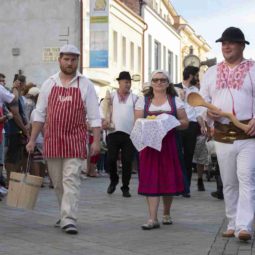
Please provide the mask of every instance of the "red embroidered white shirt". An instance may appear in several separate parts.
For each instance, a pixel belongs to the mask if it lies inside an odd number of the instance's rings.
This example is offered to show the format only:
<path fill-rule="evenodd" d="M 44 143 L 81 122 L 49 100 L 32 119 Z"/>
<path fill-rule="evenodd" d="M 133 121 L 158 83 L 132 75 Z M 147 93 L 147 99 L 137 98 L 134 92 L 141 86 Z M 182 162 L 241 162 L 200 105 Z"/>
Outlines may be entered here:
<path fill-rule="evenodd" d="M 255 62 L 251 60 L 243 60 L 239 65 L 231 69 L 223 62 L 209 68 L 205 74 L 201 84 L 200 94 L 204 97 L 206 101 L 211 103 L 222 110 L 222 111 L 234 113 L 239 120 L 245 120 L 250 119 L 255 117 Z M 229 120 L 226 118 L 221 118 L 220 121 L 222 123 L 229 123 Z"/>

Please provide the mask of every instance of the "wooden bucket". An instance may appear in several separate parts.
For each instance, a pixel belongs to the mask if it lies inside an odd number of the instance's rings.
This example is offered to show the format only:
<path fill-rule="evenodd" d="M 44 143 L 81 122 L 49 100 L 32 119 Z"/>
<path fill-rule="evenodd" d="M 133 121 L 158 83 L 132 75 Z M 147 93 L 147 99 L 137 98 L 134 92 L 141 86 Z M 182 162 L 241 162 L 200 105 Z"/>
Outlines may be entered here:
<path fill-rule="evenodd" d="M 11 172 L 9 184 L 9 186 L 7 198 L 7 205 L 13 207 L 27 209 L 33 209 L 35 206 L 39 191 L 41 187 L 43 180 L 43 178 L 38 176 L 31 175 L 24 173 Z"/>

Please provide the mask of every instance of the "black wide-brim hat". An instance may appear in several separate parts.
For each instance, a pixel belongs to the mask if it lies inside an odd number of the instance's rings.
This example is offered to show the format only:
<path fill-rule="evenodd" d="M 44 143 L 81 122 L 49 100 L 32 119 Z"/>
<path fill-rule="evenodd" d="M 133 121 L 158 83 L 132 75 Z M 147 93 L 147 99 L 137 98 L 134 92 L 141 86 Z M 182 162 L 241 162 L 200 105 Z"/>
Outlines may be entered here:
<path fill-rule="evenodd" d="M 224 42 L 222 41 L 236 42 L 240 43 L 251 44 L 247 41 L 246 41 L 243 33 L 239 28 L 233 27 L 229 27 L 223 32 L 221 38 L 217 39 L 216 42 Z"/>
<path fill-rule="evenodd" d="M 122 71 L 121 73 L 120 71 L 119 77 L 115 79 L 119 81 L 120 80 L 132 80 L 130 73 L 126 71 Z"/>

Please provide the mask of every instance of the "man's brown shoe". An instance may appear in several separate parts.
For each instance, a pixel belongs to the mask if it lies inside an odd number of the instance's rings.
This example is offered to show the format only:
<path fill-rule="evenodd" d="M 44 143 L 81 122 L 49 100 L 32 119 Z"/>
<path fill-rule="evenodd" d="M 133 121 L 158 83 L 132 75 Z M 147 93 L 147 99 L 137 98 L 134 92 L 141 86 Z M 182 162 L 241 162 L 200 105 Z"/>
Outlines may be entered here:
<path fill-rule="evenodd" d="M 231 229 L 228 229 L 228 230 L 222 233 L 222 237 L 229 237 L 227 238 L 235 237 L 234 233 L 235 231 Z"/>
<path fill-rule="evenodd" d="M 242 241 L 246 241 L 251 240 L 251 235 L 248 231 L 244 230 L 240 231 L 238 235 L 238 239 Z"/>

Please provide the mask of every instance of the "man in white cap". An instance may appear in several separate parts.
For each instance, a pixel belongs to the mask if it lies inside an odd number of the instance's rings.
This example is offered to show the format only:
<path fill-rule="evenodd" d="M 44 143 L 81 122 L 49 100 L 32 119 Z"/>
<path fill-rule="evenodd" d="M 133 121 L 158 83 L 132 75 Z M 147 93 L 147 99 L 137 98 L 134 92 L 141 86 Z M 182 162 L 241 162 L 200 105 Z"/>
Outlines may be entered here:
<path fill-rule="evenodd" d="M 233 27 L 229 27 L 223 33 L 221 37 L 215 42 L 222 42 L 221 47 L 224 61 L 208 69 L 201 84 L 201 93 L 207 101 L 211 102 L 217 107 L 223 111 L 232 113 L 240 121 L 247 124 L 246 132 L 236 127 L 227 118 L 221 117 L 218 111 L 208 111 L 208 116 L 214 120 L 214 135 L 216 152 L 223 184 L 223 189 L 226 214 L 228 221 L 227 229 L 222 235 L 225 237 L 232 237 L 236 236 L 240 240 L 246 241 L 251 239 L 254 230 L 255 180 L 255 162 L 254 158 L 255 144 L 255 61 L 244 59 L 243 52 L 245 48 L 245 44 L 250 44 L 245 39 L 243 32 L 239 28 Z"/>
<path fill-rule="evenodd" d="M 35 141 L 37 136 L 44 126 L 45 127 L 44 138 L 44 156 L 47 160 L 49 173 L 55 189 L 60 207 L 60 220 L 56 223 L 56 227 L 59 226 L 68 234 L 77 234 L 78 232 L 76 225 L 80 182 L 80 173 L 82 168 L 83 162 L 86 157 L 86 118 L 87 118 L 94 136 L 94 141 L 91 147 L 91 154 L 94 155 L 100 152 L 100 134 L 101 120 L 99 110 L 97 96 L 93 84 L 84 76 L 80 74 L 77 70 L 80 52 L 74 45 L 65 45 L 60 50 L 59 63 L 60 71 L 45 81 L 41 88 L 35 112 L 30 141 L 27 146 L 28 152 L 33 152 L 35 145 Z"/>

